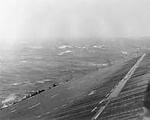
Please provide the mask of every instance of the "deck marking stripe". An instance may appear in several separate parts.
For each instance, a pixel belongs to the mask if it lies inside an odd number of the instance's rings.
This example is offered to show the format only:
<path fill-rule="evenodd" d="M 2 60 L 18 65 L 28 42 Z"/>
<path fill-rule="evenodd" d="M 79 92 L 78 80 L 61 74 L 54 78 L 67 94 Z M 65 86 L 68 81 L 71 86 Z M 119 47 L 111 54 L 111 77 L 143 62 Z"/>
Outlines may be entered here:
<path fill-rule="evenodd" d="M 30 107 L 29 108 L 29 109 L 33 108 L 41 104 L 39 103 L 38 103 Z"/>
<path fill-rule="evenodd" d="M 100 108 L 96 114 L 90 119 L 92 120 L 96 120 L 104 110 L 110 102 L 112 98 L 117 97 L 123 88 L 124 86 L 131 77 L 135 70 L 136 70 L 140 63 L 143 59 L 145 57 L 146 53 L 142 55 L 139 59 L 129 71 L 125 76 L 119 83 L 120 84 L 117 84 L 115 88 L 112 92 L 107 98 L 107 100 L 108 100 L 106 104 Z"/>

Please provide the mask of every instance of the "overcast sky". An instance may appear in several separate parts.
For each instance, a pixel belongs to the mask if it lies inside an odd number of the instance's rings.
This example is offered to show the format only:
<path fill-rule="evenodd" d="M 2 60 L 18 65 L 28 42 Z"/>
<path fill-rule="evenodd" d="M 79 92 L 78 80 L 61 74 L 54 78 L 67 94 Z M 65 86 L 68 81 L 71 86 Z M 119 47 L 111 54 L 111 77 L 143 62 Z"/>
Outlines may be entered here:
<path fill-rule="evenodd" d="M 1 43 L 5 41 L 11 43 L 18 40 L 25 39 L 51 39 L 60 38 L 67 39 L 76 38 L 111 37 L 133 37 L 150 36 L 150 0 L 0 0 L 0 39 Z"/>

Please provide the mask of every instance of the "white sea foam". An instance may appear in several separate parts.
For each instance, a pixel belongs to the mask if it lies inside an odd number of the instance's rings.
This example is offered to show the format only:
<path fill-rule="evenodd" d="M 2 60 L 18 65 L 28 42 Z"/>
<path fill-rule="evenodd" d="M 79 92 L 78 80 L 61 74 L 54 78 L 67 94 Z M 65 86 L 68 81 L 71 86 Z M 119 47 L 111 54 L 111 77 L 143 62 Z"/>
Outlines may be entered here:
<path fill-rule="evenodd" d="M 73 51 L 69 50 L 67 50 L 67 51 L 59 53 L 58 55 L 61 55 L 69 53 L 73 53 Z"/>
<path fill-rule="evenodd" d="M 44 79 L 43 81 L 47 82 L 52 80 L 48 79 Z"/>
<path fill-rule="evenodd" d="M 57 48 L 61 49 L 72 48 L 72 46 L 66 45 L 62 45 Z"/>
<path fill-rule="evenodd" d="M 102 48 L 104 46 L 95 46 L 97 45 L 93 46 L 95 48 Z"/>
<path fill-rule="evenodd" d="M 125 51 L 121 51 L 122 54 L 127 54 L 129 53 Z"/>
<path fill-rule="evenodd" d="M 32 83 L 28 81 L 23 81 L 25 82 L 16 82 L 12 84 L 12 85 L 16 86 L 26 84 L 32 84 Z"/>
<path fill-rule="evenodd" d="M 14 86 L 20 85 L 24 83 L 19 82 L 17 83 L 13 83 Z"/>
<path fill-rule="evenodd" d="M 38 83 L 45 83 L 45 81 L 35 81 Z"/>
<path fill-rule="evenodd" d="M 6 98 L 6 99 L 2 101 L 3 107 L 3 108 L 6 107 L 15 101 L 17 97 L 15 94 L 11 94 L 7 97 Z"/>
<path fill-rule="evenodd" d="M 22 63 L 27 63 L 29 61 L 23 60 L 19 61 Z"/>
<path fill-rule="evenodd" d="M 35 49 L 42 49 L 44 47 L 42 46 L 31 46 L 28 48 Z"/>

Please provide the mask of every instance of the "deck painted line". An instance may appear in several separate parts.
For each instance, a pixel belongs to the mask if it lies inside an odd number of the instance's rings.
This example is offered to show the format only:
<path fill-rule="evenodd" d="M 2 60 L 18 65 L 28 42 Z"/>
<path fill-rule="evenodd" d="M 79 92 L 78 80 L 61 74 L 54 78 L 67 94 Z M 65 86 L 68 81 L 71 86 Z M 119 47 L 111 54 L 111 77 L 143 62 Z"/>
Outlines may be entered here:
<path fill-rule="evenodd" d="M 60 113 L 57 114 L 58 116 L 64 113 L 73 112 L 71 111 L 82 109 L 80 108 L 85 108 L 92 105 L 96 105 L 94 106 L 98 105 L 97 102 L 95 104 L 91 103 L 93 104 L 88 104 L 80 107 L 74 108 L 70 110 L 64 111 Z M 92 107 L 91 109 L 85 109 L 85 112 L 83 109 L 80 113 L 83 112 L 83 113 L 88 111 L 91 112 L 92 111 Z M 74 113 L 74 114 L 71 114 L 71 116 L 75 114 L 77 114 L 79 113 Z M 98 108 L 98 107 L 97 106 L 97 108 Z M 69 116 L 70 116 L 70 115 L 69 114 Z"/>
<path fill-rule="evenodd" d="M 60 94 L 56 94 L 52 96 L 50 97 L 53 98 L 59 95 Z"/>
<path fill-rule="evenodd" d="M 96 106 L 91 112 L 94 112 L 97 108 Z"/>
<path fill-rule="evenodd" d="M 66 105 L 68 104 L 64 104 L 64 105 L 61 106 L 63 107 L 68 106 Z"/>
<path fill-rule="evenodd" d="M 141 61 L 142 61 L 146 54 L 143 54 L 135 64 L 124 77 L 119 83 L 116 87 L 115 85 L 115 88 L 112 92 L 107 98 L 108 101 L 107 102 L 104 107 L 103 105 L 98 111 L 91 119 L 92 120 L 96 120 L 104 110 L 110 102 L 111 100 L 112 99 L 118 96 L 121 91 L 127 82 L 131 77 L 135 71 L 138 67 Z"/>
<path fill-rule="evenodd" d="M 51 112 L 47 112 L 40 116 L 40 117 L 50 114 L 52 111 Z"/>
<path fill-rule="evenodd" d="M 107 97 L 111 94 L 106 94 L 106 98 Z"/>
<path fill-rule="evenodd" d="M 137 62 L 129 71 L 126 75 L 119 83 L 112 93 L 111 93 L 107 99 L 108 99 L 108 100 L 118 96 L 124 86 L 131 77 L 132 75 L 135 71 L 139 65 L 141 61 L 142 61 L 146 54 L 142 55 L 141 57 Z"/>
<path fill-rule="evenodd" d="M 103 111 L 107 106 L 108 105 L 110 101 L 108 101 L 105 106 L 102 106 L 98 111 L 92 118 L 91 120 L 96 120 Z"/>
<path fill-rule="evenodd" d="M 110 92 L 112 93 L 114 91 L 114 87 Z"/>
<path fill-rule="evenodd" d="M 12 110 L 11 113 L 15 112 L 17 110 Z"/>
<path fill-rule="evenodd" d="M 100 101 L 99 104 L 100 104 L 106 100 L 104 99 Z"/>
<path fill-rule="evenodd" d="M 31 109 L 41 104 L 39 103 L 36 104 L 28 108 L 29 109 Z"/>
<path fill-rule="evenodd" d="M 44 115 L 50 114 L 52 112 L 46 112 Z"/>
<path fill-rule="evenodd" d="M 85 111 L 82 111 L 77 113 L 73 113 L 73 114 L 68 114 L 64 116 L 58 117 L 53 120 L 60 120 L 61 119 L 67 118 L 65 120 L 68 120 L 68 118 L 67 117 L 77 116 L 78 114 L 83 114 L 83 113 L 90 112 L 92 110 L 86 109 Z M 57 115 L 59 115 L 58 113 Z M 70 120 L 70 119 L 69 120 Z"/>

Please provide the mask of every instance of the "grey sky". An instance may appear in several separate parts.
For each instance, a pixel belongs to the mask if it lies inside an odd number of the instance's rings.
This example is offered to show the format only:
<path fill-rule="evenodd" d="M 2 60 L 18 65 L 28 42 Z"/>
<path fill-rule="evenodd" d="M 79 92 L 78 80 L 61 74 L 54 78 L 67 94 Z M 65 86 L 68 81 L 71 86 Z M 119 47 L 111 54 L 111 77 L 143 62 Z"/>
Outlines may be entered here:
<path fill-rule="evenodd" d="M 82 38 L 105 37 L 133 37 L 150 36 L 150 0 L 0 0 L 0 38 L 1 42 L 6 41 L 10 43 L 22 39 L 42 39 L 63 38 L 67 39 L 74 38 Z"/>

